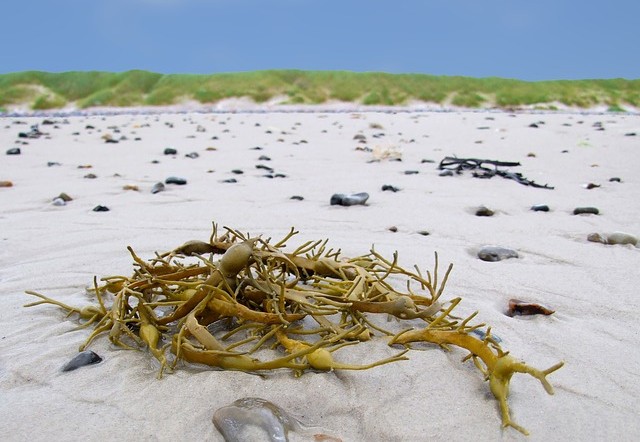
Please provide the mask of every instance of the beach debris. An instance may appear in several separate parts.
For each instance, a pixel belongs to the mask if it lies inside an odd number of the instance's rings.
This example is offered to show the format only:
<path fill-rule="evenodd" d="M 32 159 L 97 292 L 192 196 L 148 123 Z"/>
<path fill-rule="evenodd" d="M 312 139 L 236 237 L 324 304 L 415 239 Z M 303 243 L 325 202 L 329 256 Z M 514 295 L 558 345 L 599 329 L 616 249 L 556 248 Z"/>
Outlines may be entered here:
<path fill-rule="evenodd" d="M 596 188 L 602 187 L 601 186 L 601 185 L 594 183 L 591 182 L 586 184 L 585 183 L 584 187 L 589 190 Z"/>
<path fill-rule="evenodd" d="M 495 262 L 500 261 L 511 258 L 517 258 L 519 257 L 518 253 L 514 250 L 498 246 L 484 246 L 479 250 L 477 255 L 481 260 L 491 262 Z"/>
<path fill-rule="evenodd" d="M 447 156 L 439 163 L 438 170 L 448 170 L 460 174 L 467 170 L 473 170 L 473 177 L 480 178 L 491 178 L 497 175 L 507 179 L 515 180 L 518 183 L 536 188 L 552 189 L 555 188 L 547 184 L 541 185 L 536 183 L 532 180 L 527 179 L 520 174 L 500 169 L 500 167 L 516 167 L 522 165 L 518 162 L 510 162 L 493 160 L 470 158 L 460 158 Z M 490 165 L 494 167 L 485 166 Z"/>
<path fill-rule="evenodd" d="M 628 233 L 622 232 L 614 232 L 609 234 L 604 235 L 597 233 L 592 233 L 588 235 L 587 240 L 593 242 L 597 242 L 610 245 L 620 245 L 629 244 L 637 246 L 638 242 L 638 238 L 634 235 Z"/>
<path fill-rule="evenodd" d="M 41 136 L 45 136 L 49 134 L 47 133 L 41 132 L 38 125 L 37 124 L 31 126 L 29 131 L 27 132 L 21 132 L 18 134 L 18 138 L 37 139 L 41 137 Z"/>
<path fill-rule="evenodd" d="M 347 194 L 337 193 L 332 195 L 330 201 L 330 205 L 352 206 L 355 205 L 365 205 L 369 197 L 369 194 L 365 192 L 359 192 L 361 193 Z"/>
<path fill-rule="evenodd" d="M 390 191 L 395 193 L 396 192 L 400 191 L 401 189 L 391 185 L 386 184 L 382 186 L 381 190 L 384 191 Z"/>
<path fill-rule="evenodd" d="M 165 186 L 164 183 L 160 182 L 156 182 L 151 189 L 151 193 L 154 194 L 161 192 L 165 190 Z"/>
<path fill-rule="evenodd" d="M 599 213 L 599 209 L 595 207 L 576 207 L 573 212 L 574 215 L 589 214 L 598 215 Z"/>
<path fill-rule="evenodd" d="M 164 155 L 175 155 L 178 153 L 177 149 L 169 147 L 168 147 L 164 149 Z"/>
<path fill-rule="evenodd" d="M 139 191 L 139 187 L 136 185 L 127 184 L 123 186 L 123 190 L 125 190 L 130 191 L 128 190 L 135 191 Z"/>
<path fill-rule="evenodd" d="M 116 346 L 147 351 L 160 363 L 159 378 L 164 372 L 176 370 L 182 361 L 253 373 L 286 368 L 298 377 L 309 371 L 364 370 L 405 360 L 413 342 L 431 343 L 446 349 L 457 347 L 470 353 L 462 361 L 472 360 L 489 384 L 489 388 L 499 404 L 503 427 L 509 426 L 527 435 L 526 430 L 511 419 L 508 405 L 509 383 L 514 373 L 526 373 L 539 380 L 549 395 L 554 391 L 546 377 L 563 366 L 562 361 L 545 370 L 536 369 L 517 359 L 494 339 L 490 327 L 480 339 L 474 331 L 487 325 L 471 323 L 479 312 L 459 316 L 455 310 L 462 300 L 460 296 L 446 301 L 442 294 L 454 266 L 449 265 L 444 274 L 439 273 L 438 254 L 432 271 L 424 273 L 417 266 L 406 268 L 400 265 L 397 252 L 389 260 L 372 248 L 367 254 L 350 259 L 342 257 L 339 249 L 329 248 L 327 240 L 307 241 L 295 248 L 286 245 L 298 232 L 292 228 L 281 240 L 248 235 L 226 226 L 221 236 L 215 223 L 209 241 L 190 241 L 167 252 L 155 254 L 146 262 L 128 246 L 134 269 L 131 277 L 112 276 L 94 280 L 92 291 L 98 303 L 77 308 L 32 291 L 26 293 L 39 299 L 25 307 L 51 304 L 81 318 L 83 327 L 93 326 L 93 330 L 80 348 L 82 352 L 99 336 L 106 336 Z M 337 351 L 373 340 L 386 339 L 389 346 L 404 346 L 404 351 L 358 365 L 339 361 Z M 271 418 L 281 419 L 270 405 L 259 401 L 242 405 L 244 409 L 258 407 L 260 413 L 272 413 Z M 379 320 L 393 316 L 397 321 Z"/>
<path fill-rule="evenodd" d="M 386 160 L 393 161 L 401 161 L 402 157 L 402 149 L 396 146 L 375 146 L 372 151 L 373 160 L 378 161 Z"/>
<path fill-rule="evenodd" d="M 508 309 L 505 315 L 512 317 L 518 315 L 550 315 L 556 312 L 549 309 L 539 304 L 527 302 L 516 299 L 510 299 L 508 305 Z"/>
<path fill-rule="evenodd" d="M 171 176 L 165 179 L 165 184 L 185 185 L 187 184 L 187 180 L 184 178 L 179 177 L 175 176 Z"/>
<path fill-rule="evenodd" d="M 550 210 L 549 206 L 545 204 L 539 204 L 531 206 L 530 210 L 538 212 L 549 212 Z"/>
<path fill-rule="evenodd" d="M 187 154 L 184 156 L 191 159 L 195 159 L 199 157 L 199 154 L 196 152 L 191 152 Z"/>
<path fill-rule="evenodd" d="M 15 148 L 11 148 L 6 151 L 6 155 L 20 155 L 21 153 L 21 149 L 18 147 L 13 147 Z"/>
<path fill-rule="evenodd" d="M 14 187 L 13 186 L 13 182 L 8 180 L 3 180 L 1 181 L 0 182 L 0 188 Z"/>
<path fill-rule="evenodd" d="M 97 212 L 106 212 L 111 210 L 106 206 L 102 205 L 101 205 L 96 205 L 92 210 L 92 211 Z"/>
<path fill-rule="evenodd" d="M 475 216 L 482 217 L 490 217 L 494 215 L 495 213 L 494 211 L 490 209 L 485 206 L 481 206 L 477 208 L 475 212 Z"/>
<path fill-rule="evenodd" d="M 47 161 L 47 166 L 50 167 L 57 166 L 61 166 L 61 163 L 53 161 L 49 161 L 48 163 Z"/>
<path fill-rule="evenodd" d="M 103 360 L 99 355 L 92 351 L 88 350 L 79 353 L 66 364 L 62 369 L 63 372 L 73 371 L 81 367 L 98 363 Z"/>

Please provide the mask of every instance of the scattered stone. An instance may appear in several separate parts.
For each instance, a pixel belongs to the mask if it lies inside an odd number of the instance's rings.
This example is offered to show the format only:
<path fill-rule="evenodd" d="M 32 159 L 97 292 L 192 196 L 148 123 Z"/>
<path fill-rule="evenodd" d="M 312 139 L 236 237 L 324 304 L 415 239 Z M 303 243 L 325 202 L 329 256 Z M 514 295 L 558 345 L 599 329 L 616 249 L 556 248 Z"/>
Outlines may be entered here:
<path fill-rule="evenodd" d="M 187 180 L 183 178 L 174 176 L 171 176 L 165 179 L 165 184 L 185 185 L 187 184 Z"/>
<path fill-rule="evenodd" d="M 609 182 L 616 182 L 620 183 L 622 182 L 621 178 L 617 177 L 613 177 L 609 179 Z"/>
<path fill-rule="evenodd" d="M 628 132 L 630 133 L 625 133 L 625 136 L 635 136 L 638 134 L 635 132 Z"/>
<path fill-rule="evenodd" d="M 4 181 L 0 181 L 0 188 L 5 188 L 14 186 L 13 185 L 13 183 L 11 181 L 5 180 Z"/>
<path fill-rule="evenodd" d="M 91 209 L 95 212 L 106 212 L 111 210 L 106 206 L 100 205 L 99 205 Z"/>
<path fill-rule="evenodd" d="M 490 217 L 494 215 L 494 211 L 484 206 L 481 206 L 476 210 L 475 215 L 481 217 Z"/>
<path fill-rule="evenodd" d="M 585 185 L 585 188 L 589 190 L 596 188 L 602 187 L 598 184 L 593 183 L 589 183 Z"/>
<path fill-rule="evenodd" d="M 95 128 L 94 126 L 90 125 L 86 125 L 85 128 L 85 130 L 94 130 Z"/>
<path fill-rule="evenodd" d="M 532 211 L 547 212 L 551 211 L 550 210 L 549 206 L 544 204 L 540 204 L 538 205 L 533 205 L 531 208 Z"/>
<path fill-rule="evenodd" d="M 382 191 L 390 191 L 395 193 L 402 189 L 400 189 L 392 185 L 388 185 L 386 184 L 382 186 Z"/>
<path fill-rule="evenodd" d="M 158 164 L 161 162 L 158 160 L 152 160 L 151 163 L 154 164 Z"/>
<path fill-rule="evenodd" d="M 69 202 L 73 200 L 73 198 L 69 196 L 69 195 L 64 192 L 61 192 L 57 198 L 59 198 L 66 202 Z"/>
<path fill-rule="evenodd" d="M 155 194 L 165 190 L 165 186 L 162 182 L 158 182 L 152 187 L 151 192 L 153 194 Z"/>
<path fill-rule="evenodd" d="M 578 207 L 574 209 L 573 214 L 576 215 L 585 214 L 589 214 L 598 215 L 600 210 L 594 207 Z"/>
<path fill-rule="evenodd" d="M 177 153 L 177 149 L 168 147 L 164 149 L 164 155 L 176 155 Z"/>
<path fill-rule="evenodd" d="M 223 180 L 220 182 L 225 183 L 237 183 L 238 181 L 234 178 L 230 178 L 228 179 Z"/>
<path fill-rule="evenodd" d="M 260 169 L 265 170 L 269 172 L 274 172 L 274 169 L 268 166 L 262 164 L 258 164 L 254 167 L 257 169 Z"/>
<path fill-rule="evenodd" d="M 263 150 L 263 147 L 257 146 L 250 148 L 250 150 Z"/>
<path fill-rule="evenodd" d="M 39 130 L 38 125 L 32 125 L 29 132 L 20 132 L 18 135 L 19 138 L 37 139 L 44 135 L 49 135 L 46 133 L 44 133 Z"/>
<path fill-rule="evenodd" d="M 356 134 L 353 138 L 353 140 L 366 141 L 366 136 L 362 134 Z"/>
<path fill-rule="evenodd" d="M 536 315 L 540 314 L 545 315 L 550 315 L 556 312 L 549 309 L 539 304 L 526 302 L 516 299 L 510 299 L 506 315 L 512 317 L 518 315 Z"/>
<path fill-rule="evenodd" d="M 47 161 L 47 166 L 50 167 L 57 166 L 61 166 L 61 163 L 57 162 L 49 161 L 48 163 Z"/>
<path fill-rule="evenodd" d="M 528 127 L 533 128 L 539 128 L 539 125 L 535 123 L 531 123 Z"/>
<path fill-rule="evenodd" d="M 429 236 L 430 234 L 431 233 L 425 230 L 419 230 L 421 231 L 417 231 L 416 233 L 423 236 Z"/>
<path fill-rule="evenodd" d="M 93 167 L 92 165 L 88 164 L 86 165 L 78 165 L 77 168 L 80 169 L 89 169 Z"/>
<path fill-rule="evenodd" d="M 536 156 L 537 155 L 533 152 L 529 152 L 527 155 L 527 157 L 535 158 Z"/>
<path fill-rule="evenodd" d="M 13 148 L 11 148 L 6 151 L 6 154 L 9 155 L 20 155 L 21 153 L 21 149 L 17 147 Z"/>
<path fill-rule="evenodd" d="M 83 351 L 77 355 L 62 368 L 63 372 L 73 371 L 74 370 L 81 367 L 98 363 L 102 361 L 103 359 L 93 351 Z"/>
<path fill-rule="evenodd" d="M 399 229 L 395 226 L 391 226 L 387 229 L 391 232 L 396 233 L 398 230 Z"/>
<path fill-rule="evenodd" d="M 421 163 L 425 164 L 423 163 L 435 163 L 435 160 L 429 159 L 422 159 L 421 162 Z"/>
<path fill-rule="evenodd" d="M 623 244 L 630 244 L 636 246 L 638 245 L 638 238 L 635 236 L 627 233 L 621 232 L 614 232 L 603 237 L 600 233 L 592 233 L 588 235 L 587 240 L 593 242 L 598 242 L 604 244 L 612 245 Z"/>
<path fill-rule="evenodd" d="M 210 146 L 205 149 L 207 151 L 217 151 L 217 148 L 215 147 Z"/>
<path fill-rule="evenodd" d="M 343 194 L 333 194 L 330 200 L 330 205 L 352 206 L 353 205 L 365 205 L 365 204 L 369 197 L 369 194 L 365 192 L 350 194 L 349 195 Z"/>
<path fill-rule="evenodd" d="M 199 154 L 196 152 L 193 152 L 186 154 L 185 157 L 193 159 L 195 159 L 199 157 Z"/>
<path fill-rule="evenodd" d="M 439 174 L 440 178 L 441 177 L 453 176 L 454 174 L 455 173 L 451 170 L 445 170 L 440 173 Z"/>
<path fill-rule="evenodd" d="M 84 175 L 84 178 L 89 179 L 95 179 L 98 177 L 95 174 L 91 173 Z"/>
<path fill-rule="evenodd" d="M 519 256 L 517 252 L 511 249 L 501 247 L 497 246 L 484 246 L 478 251 L 478 256 L 481 260 L 491 262 L 495 262 L 511 258 L 518 258 Z"/>
<path fill-rule="evenodd" d="M 304 199 L 304 197 L 299 195 L 294 195 L 289 198 L 292 200 L 303 201 Z"/>
<path fill-rule="evenodd" d="M 238 169 L 234 169 L 230 171 L 232 172 L 231 173 L 239 175 L 245 173 L 242 170 Z"/>
<path fill-rule="evenodd" d="M 408 170 L 404 171 L 404 174 L 407 175 L 412 175 L 419 174 L 419 171 L 415 170 Z"/>
<path fill-rule="evenodd" d="M 269 156 L 265 155 L 261 155 L 258 159 L 260 161 L 271 161 L 271 158 Z"/>
<path fill-rule="evenodd" d="M 139 191 L 139 187 L 136 185 L 124 185 L 123 188 L 123 190 L 128 190 Z"/>
<path fill-rule="evenodd" d="M 57 206 L 65 206 L 66 204 L 65 200 L 59 197 L 55 197 L 52 201 L 52 205 Z"/>

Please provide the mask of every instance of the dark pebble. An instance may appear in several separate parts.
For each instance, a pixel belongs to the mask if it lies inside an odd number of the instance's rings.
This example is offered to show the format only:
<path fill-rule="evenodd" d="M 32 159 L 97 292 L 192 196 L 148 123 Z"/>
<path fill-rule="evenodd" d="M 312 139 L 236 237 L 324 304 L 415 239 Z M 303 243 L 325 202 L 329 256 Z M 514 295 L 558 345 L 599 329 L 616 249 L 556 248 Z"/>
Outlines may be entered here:
<path fill-rule="evenodd" d="M 414 175 L 419 173 L 419 171 L 415 170 L 408 170 L 404 171 L 404 174 L 407 175 Z"/>
<path fill-rule="evenodd" d="M 77 355 L 62 368 L 63 372 L 73 371 L 74 370 L 81 367 L 98 363 L 102 361 L 102 358 L 93 351 L 83 351 Z"/>
<path fill-rule="evenodd" d="M 265 170 L 269 172 L 273 172 L 274 170 L 274 169 L 268 166 L 262 164 L 258 164 L 254 167 L 257 169 L 260 169 Z"/>
<path fill-rule="evenodd" d="M 234 178 L 230 178 L 228 179 L 223 180 L 220 182 L 225 183 L 237 183 L 238 181 Z"/>
<path fill-rule="evenodd" d="M 6 151 L 6 154 L 9 155 L 20 155 L 21 153 L 21 152 L 20 148 L 16 148 L 11 148 Z"/>
<path fill-rule="evenodd" d="M 630 133 L 625 133 L 625 136 L 635 136 L 637 135 L 636 132 L 628 132 Z"/>
<path fill-rule="evenodd" d="M 106 212 L 110 210 L 108 207 L 102 205 L 99 205 L 91 209 L 95 212 Z"/>
<path fill-rule="evenodd" d="M 597 215 L 599 214 L 599 210 L 597 208 L 593 207 L 578 207 L 574 209 L 573 213 L 574 215 L 585 214 L 592 214 Z"/>
<path fill-rule="evenodd" d="M 439 176 L 444 177 L 449 176 L 453 176 L 454 174 L 452 170 L 445 170 L 440 173 L 439 172 Z"/>
<path fill-rule="evenodd" d="M 47 166 L 49 167 L 56 166 L 61 166 L 61 163 L 57 162 L 55 162 L 49 161 L 51 162 L 47 162 Z"/>
<path fill-rule="evenodd" d="M 396 226 L 392 226 L 388 228 L 389 231 L 395 233 L 399 230 L 398 229 Z"/>
<path fill-rule="evenodd" d="M 295 196 L 291 196 L 290 199 L 293 200 L 301 201 L 305 199 L 302 196 L 298 195 L 293 195 Z"/>
<path fill-rule="evenodd" d="M 276 173 L 274 176 L 274 178 L 286 178 L 287 176 L 287 175 L 280 173 Z"/>
<path fill-rule="evenodd" d="M 105 141 L 105 143 L 114 143 L 114 144 L 119 142 L 119 140 L 112 138 L 106 138 Z"/>
<path fill-rule="evenodd" d="M 611 182 L 616 182 L 620 183 L 622 182 L 621 178 L 617 177 L 613 177 L 608 180 Z"/>
<path fill-rule="evenodd" d="M 91 173 L 84 175 L 84 178 L 89 179 L 95 179 L 98 177 L 95 174 Z"/>
<path fill-rule="evenodd" d="M 491 262 L 495 262 L 511 258 L 518 258 L 518 253 L 514 250 L 501 247 L 497 246 L 486 246 L 479 249 L 478 256 L 481 260 Z"/>
<path fill-rule="evenodd" d="M 165 184 L 172 184 L 181 185 L 185 185 L 187 184 L 187 180 L 183 178 L 172 176 L 165 179 Z"/>
<path fill-rule="evenodd" d="M 91 130 L 95 129 L 95 127 L 91 125 L 86 125 L 85 128 L 87 130 Z"/>
<path fill-rule="evenodd" d="M 548 205 L 541 204 L 539 205 L 535 205 L 531 207 L 531 211 L 549 212 L 550 209 Z"/>
<path fill-rule="evenodd" d="M 435 163 L 435 160 L 427 159 L 423 159 L 422 158 L 421 163 Z"/>
<path fill-rule="evenodd" d="M 64 192 L 61 192 L 57 198 L 59 198 L 66 202 L 69 202 L 73 200 L 69 195 Z"/>
<path fill-rule="evenodd" d="M 335 194 L 331 196 L 330 203 L 332 205 L 350 206 L 355 205 L 365 205 L 365 204 L 369 197 L 369 194 L 365 192 L 353 194 L 345 195 L 347 194 Z"/>
<path fill-rule="evenodd" d="M 533 128 L 537 128 L 539 127 L 538 124 L 534 123 L 532 123 L 527 127 Z"/>
<path fill-rule="evenodd" d="M 256 146 L 249 149 L 254 150 L 262 150 L 263 148 L 264 147 Z"/>
<path fill-rule="evenodd" d="M 177 154 L 177 150 L 174 148 L 165 148 L 164 153 L 164 155 L 173 155 Z"/>
<path fill-rule="evenodd" d="M 386 185 L 386 184 L 382 186 L 382 191 L 389 191 L 394 192 L 394 193 L 399 191 L 400 189 L 392 185 Z"/>
<path fill-rule="evenodd" d="M 152 187 L 151 192 L 153 194 L 155 194 L 165 190 L 165 186 L 162 182 L 158 182 Z"/>
<path fill-rule="evenodd" d="M 258 159 L 258 160 L 263 161 L 270 161 L 271 159 L 271 158 L 265 155 L 261 155 Z"/>
<path fill-rule="evenodd" d="M 602 187 L 598 184 L 593 183 L 589 183 L 585 186 L 588 190 L 592 189 Z"/>
<path fill-rule="evenodd" d="M 417 233 L 423 236 L 427 236 L 431 233 L 425 230 L 421 230 L 416 232 Z"/>
<path fill-rule="evenodd" d="M 484 206 L 482 206 L 478 208 L 475 213 L 476 216 L 485 217 L 490 217 L 494 215 L 494 211 Z"/>
<path fill-rule="evenodd" d="M 195 159 L 199 157 L 199 154 L 196 152 L 193 152 L 186 154 L 185 157 L 193 159 Z"/>
<path fill-rule="evenodd" d="M 231 173 L 236 174 L 243 174 L 244 172 L 242 170 L 238 169 L 235 169 L 231 170 Z"/>

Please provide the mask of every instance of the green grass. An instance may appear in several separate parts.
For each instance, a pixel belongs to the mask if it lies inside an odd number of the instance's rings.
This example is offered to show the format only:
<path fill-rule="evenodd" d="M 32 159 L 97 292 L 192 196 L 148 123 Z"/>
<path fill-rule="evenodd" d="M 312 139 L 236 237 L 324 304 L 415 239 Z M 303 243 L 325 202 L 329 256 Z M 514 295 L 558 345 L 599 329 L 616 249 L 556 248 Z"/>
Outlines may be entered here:
<path fill-rule="evenodd" d="M 630 106 L 640 107 L 640 80 L 619 79 L 529 82 L 491 77 L 487 78 L 452 77 L 412 74 L 358 73 L 343 71 L 317 71 L 275 70 L 205 75 L 175 74 L 169 75 L 136 70 L 119 73 L 99 72 L 75 72 L 53 73 L 30 71 L 0 75 L 0 108 L 6 109 L 16 105 L 27 105 L 33 109 L 56 109 L 70 104 L 83 108 L 99 106 L 152 106 L 177 104 L 185 100 L 194 100 L 203 104 L 211 104 L 230 97 L 248 97 L 260 104 L 276 97 L 284 97 L 284 102 L 294 104 L 317 104 L 335 100 L 372 105 L 402 105 L 414 101 L 474 108 L 479 107 L 515 108 L 529 106 L 540 109 L 554 109 L 559 104 L 586 108 L 597 105 L 602 105 L 613 111 L 621 111 Z"/>

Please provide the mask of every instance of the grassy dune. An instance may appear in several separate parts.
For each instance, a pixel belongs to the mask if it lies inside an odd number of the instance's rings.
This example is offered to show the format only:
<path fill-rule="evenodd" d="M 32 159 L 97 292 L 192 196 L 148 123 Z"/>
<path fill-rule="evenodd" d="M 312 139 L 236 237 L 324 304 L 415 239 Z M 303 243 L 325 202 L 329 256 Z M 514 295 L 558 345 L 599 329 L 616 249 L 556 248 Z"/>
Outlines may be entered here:
<path fill-rule="evenodd" d="M 284 95 L 288 104 L 318 104 L 333 100 L 361 103 L 367 105 L 402 105 L 414 100 L 432 103 L 466 107 L 490 107 L 513 108 L 531 106 L 553 110 L 555 103 L 584 108 L 606 105 L 610 111 L 624 110 L 628 106 L 640 108 L 640 80 L 610 79 L 600 80 L 550 81 L 529 82 L 497 78 L 450 77 L 412 74 L 358 73 L 342 71 L 310 71 L 280 70 L 204 75 L 174 74 L 168 75 L 134 70 L 121 73 L 97 72 L 76 72 L 52 73 L 33 71 L 5 74 L 0 74 L 0 110 L 17 105 L 25 105 L 34 110 L 58 109 L 71 104 L 80 108 L 100 106 L 146 106 L 179 104 L 185 100 L 194 100 L 206 105 L 230 97 L 248 97 L 259 103 Z"/>

